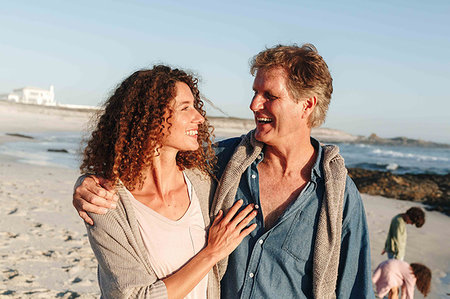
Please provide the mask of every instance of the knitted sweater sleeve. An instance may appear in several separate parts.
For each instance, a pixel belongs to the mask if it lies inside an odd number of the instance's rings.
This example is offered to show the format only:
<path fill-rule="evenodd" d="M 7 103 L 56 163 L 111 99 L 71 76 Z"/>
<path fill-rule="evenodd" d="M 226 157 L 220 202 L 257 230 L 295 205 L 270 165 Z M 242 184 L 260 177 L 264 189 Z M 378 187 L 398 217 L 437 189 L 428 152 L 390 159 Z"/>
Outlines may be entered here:
<path fill-rule="evenodd" d="M 89 214 L 94 221 L 94 226 L 86 225 L 90 243 L 98 262 L 98 277 L 102 298 L 167 298 L 167 291 L 164 282 L 157 279 L 153 272 L 146 267 L 145 257 L 141 246 L 136 239 L 126 219 L 126 214 L 124 214 L 123 206 L 118 206 L 117 210 L 111 211 L 104 215 Z"/>

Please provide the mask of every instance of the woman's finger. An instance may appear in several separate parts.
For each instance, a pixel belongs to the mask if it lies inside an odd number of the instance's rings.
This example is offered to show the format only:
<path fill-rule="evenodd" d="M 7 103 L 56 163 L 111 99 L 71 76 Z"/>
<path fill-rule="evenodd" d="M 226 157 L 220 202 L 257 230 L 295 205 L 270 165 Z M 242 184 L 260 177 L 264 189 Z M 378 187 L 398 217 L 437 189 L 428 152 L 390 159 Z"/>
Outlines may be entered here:
<path fill-rule="evenodd" d="M 255 224 L 254 222 L 253 224 L 241 231 L 240 236 L 239 234 L 239 239 L 240 237 L 239 244 L 243 239 L 243 238 L 250 234 L 257 226 L 256 222 Z"/>
<path fill-rule="evenodd" d="M 237 215 L 234 218 L 230 223 L 233 227 L 235 227 L 248 215 L 252 212 L 254 208 L 254 204 L 249 204 Z"/>
<path fill-rule="evenodd" d="M 236 230 L 241 231 L 256 217 L 257 213 L 257 211 L 254 211 L 250 213 L 240 222 L 238 224 L 236 227 Z"/>
<path fill-rule="evenodd" d="M 222 221 L 225 223 L 227 223 L 231 221 L 231 218 L 232 220 L 234 216 L 242 205 L 243 204 L 243 200 L 238 200 L 232 207 L 225 216 Z"/>
<path fill-rule="evenodd" d="M 222 218 L 223 214 L 223 211 L 221 210 L 220 209 L 216 216 L 212 224 L 211 223 L 211 227 L 217 225 L 217 223 L 219 223 Z"/>

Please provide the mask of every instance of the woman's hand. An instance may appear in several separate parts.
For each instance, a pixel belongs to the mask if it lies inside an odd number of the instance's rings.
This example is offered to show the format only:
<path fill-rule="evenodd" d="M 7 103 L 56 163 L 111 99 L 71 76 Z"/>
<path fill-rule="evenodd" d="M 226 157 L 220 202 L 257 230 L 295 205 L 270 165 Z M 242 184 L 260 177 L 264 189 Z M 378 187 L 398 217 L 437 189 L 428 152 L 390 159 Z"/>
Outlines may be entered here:
<path fill-rule="evenodd" d="M 256 228 L 256 222 L 248 227 L 247 226 L 250 222 L 257 214 L 253 204 L 251 204 L 244 208 L 240 213 L 236 215 L 237 212 L 242 205 L 244 201 L 238 200 L 229 211 L 226 216 L 223 215 L 223 211 L 221 209 L 209 229 L 208 242 L 205 250 L 214 257 L 218 261 L 226 257 L 239 245 L 242 240 Z"/>

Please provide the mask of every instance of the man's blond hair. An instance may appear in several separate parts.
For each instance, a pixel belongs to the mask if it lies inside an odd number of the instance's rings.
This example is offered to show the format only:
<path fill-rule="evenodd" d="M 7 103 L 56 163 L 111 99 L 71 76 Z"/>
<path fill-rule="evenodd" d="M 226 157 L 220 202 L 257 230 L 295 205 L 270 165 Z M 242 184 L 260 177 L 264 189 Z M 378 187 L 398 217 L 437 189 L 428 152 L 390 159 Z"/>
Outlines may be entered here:
<path fill-rule="evenodd" d="M 305 44 L 301 47 L 296 45 L 288 46 L 278 45 L 263 51 L 254 56 L 251 62 L 251 74 L 254 75 L 260 69 L 269 69 L 279 67 L 285 70 L 288 90 L 293 98 L 297 101 L 315 96 L 317 99 L 317 105 L 308 120 L 309 127 L 319 127 L 325 120 L 333 89 L 332 84 L 332 79 L 327 65 L 324 60 L 318 53 L 317 49 L 311 44 Z"/>

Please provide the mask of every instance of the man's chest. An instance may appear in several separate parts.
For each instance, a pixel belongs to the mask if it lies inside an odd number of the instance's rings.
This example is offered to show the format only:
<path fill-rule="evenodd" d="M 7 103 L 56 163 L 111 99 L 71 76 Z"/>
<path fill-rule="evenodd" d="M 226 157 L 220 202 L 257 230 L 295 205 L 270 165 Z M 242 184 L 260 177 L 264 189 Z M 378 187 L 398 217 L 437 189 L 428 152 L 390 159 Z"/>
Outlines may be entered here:
<path fill-rule="evenodd" d="M 296 200 L 303 189 L 306 186 L 307 182 L 301 178 L 284 178 L 273 176 L 260 170 L 259 185 L 260 204 L 264 218 L 264 225 L 266 230 L 267 230 L 274 226 L 278 219 L 292 202 Z"/>

